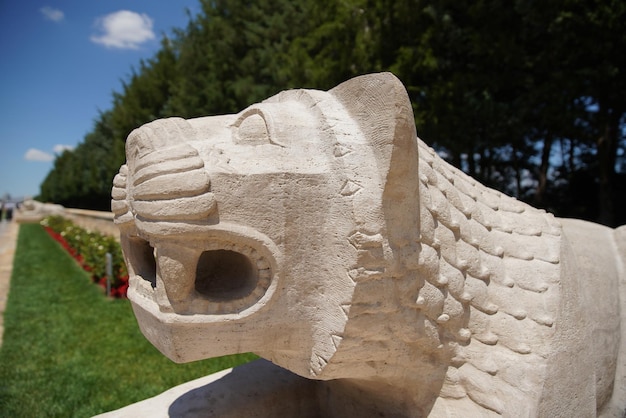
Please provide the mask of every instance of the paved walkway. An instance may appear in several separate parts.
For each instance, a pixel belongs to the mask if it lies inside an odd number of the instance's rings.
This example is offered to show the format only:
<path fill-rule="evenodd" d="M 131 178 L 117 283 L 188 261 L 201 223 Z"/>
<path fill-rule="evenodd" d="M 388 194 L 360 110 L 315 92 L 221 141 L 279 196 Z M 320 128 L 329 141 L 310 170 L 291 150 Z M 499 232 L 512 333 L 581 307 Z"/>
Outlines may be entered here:
<path fill-rule="evenodd" d="M 2 337 L 4 329 L 3 320 L 3 316 L 6 306 L 9 291 L 10 281 L 13 265 L 13 260 L 19 227 L 18 223 L 2 221 L 0 224 L 0 346 L 2 343 Z"/>

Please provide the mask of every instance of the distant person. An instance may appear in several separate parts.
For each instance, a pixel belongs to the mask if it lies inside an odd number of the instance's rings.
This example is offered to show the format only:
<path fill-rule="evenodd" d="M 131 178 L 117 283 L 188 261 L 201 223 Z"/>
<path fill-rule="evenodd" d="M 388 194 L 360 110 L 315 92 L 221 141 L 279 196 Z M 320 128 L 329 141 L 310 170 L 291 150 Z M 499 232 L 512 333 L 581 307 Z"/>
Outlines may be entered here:
<path fill-rule="evenodd" d="M 8 221 L 11 221 L 12 219 L 13 212 L 14 206 L 15 206 L 13 202 L 7 202 L 4 206 L 5 215 L 5 219 Z"/>

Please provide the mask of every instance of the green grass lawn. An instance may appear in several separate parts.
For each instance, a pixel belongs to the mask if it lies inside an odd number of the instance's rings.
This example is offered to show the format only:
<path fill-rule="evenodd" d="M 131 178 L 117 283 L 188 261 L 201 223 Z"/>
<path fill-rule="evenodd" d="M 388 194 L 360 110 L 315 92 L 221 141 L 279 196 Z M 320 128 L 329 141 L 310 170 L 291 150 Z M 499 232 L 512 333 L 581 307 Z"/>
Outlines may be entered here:
<path fill-rule="evenodd" d="M 0 354 L 0 417 L 88 417 L 118 408 L 155 395 L 173 386 L 254 359 L 252 354 L 225 357 L 181 365 L 173 363 L 157 351 L 140 333 L 128 301 L 106 299 L 98 286 L 92 284 L 88 276 L 60 246 L 50 238 L 39 224 L 27 224 L 20 227 L 8 302 L 4 318 L 5 329 Z"/>

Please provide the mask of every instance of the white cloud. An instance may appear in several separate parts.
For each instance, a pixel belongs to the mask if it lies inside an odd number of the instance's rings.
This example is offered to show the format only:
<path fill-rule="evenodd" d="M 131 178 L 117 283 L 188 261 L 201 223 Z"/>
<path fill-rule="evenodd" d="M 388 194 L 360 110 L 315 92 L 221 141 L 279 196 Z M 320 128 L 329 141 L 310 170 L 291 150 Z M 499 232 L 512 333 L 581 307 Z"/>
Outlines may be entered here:
<path fill-rule="evenodd" d="M 24 155 L 24 159 L 28 161 L 32 161 L 49 162 L 54 160 L 54 156 L 52 154 L 33 148 L 29 148 Z"/>
<path fill-rule="evenodd" d="M 130 49 L 138 49 L 139 45 L 150 40 L 155 39 L 155 35 L 152 30 L 153 22 L 151 18 L 145 14 L 140 14 L 126 10 L 122 10 L 104 16 L 97 19 L 95 24 L 98 30 L 102 34 L 98 36 L 95 35 L 90 38 L 92 42 L 104 45 L 109 48 Z"/>
<path fill-rule="evenodd" d="M 46 7 L 41 8 L 40 11 L 46 19 L 56 22 L 61 22 L 64 18 L 64 14 L 61 10 L 46 6 Z"/>
<path fill-rule="evenodd" d="M 70 145 L 58 144 L 53 147 L 53 151 L 57 154 L 61 154 L 64 150 L 73 151 L 74 149 L 74 147 Z"/>

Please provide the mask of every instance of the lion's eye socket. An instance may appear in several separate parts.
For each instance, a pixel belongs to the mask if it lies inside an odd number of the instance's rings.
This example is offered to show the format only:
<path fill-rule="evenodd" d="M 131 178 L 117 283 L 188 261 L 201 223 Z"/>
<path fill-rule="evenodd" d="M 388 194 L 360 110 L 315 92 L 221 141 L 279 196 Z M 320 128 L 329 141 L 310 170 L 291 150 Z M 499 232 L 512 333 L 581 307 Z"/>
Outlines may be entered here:
<path fill-rule="evenodd" d="M 236 133 L 236 142 L 240 144 L 255 145 L 270 144 L 270 137 L 265 119 L 260 114 L 252 114 L 241 121 Z"/>

